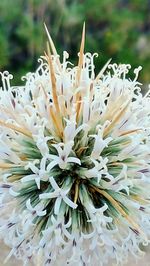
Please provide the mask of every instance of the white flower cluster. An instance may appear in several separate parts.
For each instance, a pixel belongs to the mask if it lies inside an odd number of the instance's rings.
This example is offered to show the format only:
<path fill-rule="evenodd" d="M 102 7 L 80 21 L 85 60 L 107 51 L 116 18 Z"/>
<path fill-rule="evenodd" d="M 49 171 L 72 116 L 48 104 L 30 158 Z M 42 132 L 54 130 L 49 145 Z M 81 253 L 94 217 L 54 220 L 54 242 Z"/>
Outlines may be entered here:
<path fill-rule="evenodd" d="M 140 244 L 148 244 L 150 232 L 150 101 L 149 94 L 142 96 L 137 78 L 141 67 L 134 70 L 135 77 L 132 81 L 128 76 L 130 65 L 119 65 L 107 63 L 96 77 L 95 73 L 94 58 L 97 54 L 84 53 L 84 28 L 83 31 L 78 64 L 74 67 L 68 60 L 69 54 L 64 51 L 62 64 L 49 34 L 50 49 L 39 61 L 40 65 L 35 73 L 28 73 L 24 78 L 26 82 L 24 87 L 14 87 L 10 86 L 11 75 L 6 72 L 0 73 L 3 85 L 0 91 L 0 238 L 12 248 L 8 258 L 13 254 L 26 265 L 34 258 L 38 258 L 39 265 L 61 265 L 102 266 L 114 261 L 120 265 L 124 263 L 130 253 L 137 257 L 141 254 Z"/>

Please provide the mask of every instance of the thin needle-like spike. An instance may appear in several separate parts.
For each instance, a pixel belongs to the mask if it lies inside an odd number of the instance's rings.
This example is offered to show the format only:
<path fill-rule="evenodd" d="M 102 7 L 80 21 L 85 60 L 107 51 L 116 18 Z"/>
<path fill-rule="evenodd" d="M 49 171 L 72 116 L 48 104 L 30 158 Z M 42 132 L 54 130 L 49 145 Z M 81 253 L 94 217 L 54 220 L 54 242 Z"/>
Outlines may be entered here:
<path fill-rule="evenodd" d="M 55 74 L 52 61 L 52 57 L 50 52 L 49 45 L 47 45 L 48 55 L 48 56 L 46 55 L 49 67 L 50 74 L 52 87 L 52 95 L 55 108 L 55 119 L 57 122 L 57 126 L 58 124 L 61 129 L 60 132 L 63 132 L 63 127 L 61 117 L 60 109 L 58 99 L 57 92 L 56 81 Z M 62 133 L 61 134 L 62 136 Z"/>
<path fill-rule="evenodd" d="M 77 181 L 75 185 L 75 190 L 74 203 L 76 204 L 78 199 L 79 191 L 79 181 Z"/>
<path fill-rule="evenodd" d="M 113 205 L 118 211 L 131 225 L 143 235 L 145 239 L 147 239 L 145 235 L 137 223 L 125 212 L 117 201 L 110 195 L 107 192 L 96 187 L 91 185 L 92 188 L 96 191 L 102 195 L 112 203 Z"/>
<path fill-rule="evenodd" d="M 88 147 L 87 146 L 85 147 L 80 147 L 77 152 L 77 155 L 80 156 L 81 155 L 83 151 L 87 150 Z"/>
<path fill-rule="evenodd" d="M 78 87 L 80 81 L 82 68 L 83 62 L 84 53 L 85 39 L 85 21 L 83 25 L 82 36 L 80 48 L 79 56 L 78 67 L 76 80 L 77 84 Z"/>
<path fill-rule="evenodd" d="M 77 103 L 76 114 L 76 120 L 78 123 L 80 115 L 80 111 L 82 106 L 81 96 L 79 96 L 79 99 Z"/>
<path fill-rule="evenodd" d="M 21 179 L 23 175 L 12 175 L 8 177 L 8 181 L 10 182 L 14 182 L 20 180 Z"/>
<path fill-rule="evenodd" d="M 122 132 L 119 136 L 123 136 L 128 135 L 134 133 L 138 133 L 136 132 L 142 130 L 142 128 L 138 128 L 140 129 L 135 129 Z"/>
<path fill-rule="evenodd" d="M 3 126 L 7 128 L 11 129 L 15 131 L 23 134 L 29 137 L 33 136 L 32 135 L 29 131 L 23 128 L 21 128 L 15 125 L 8 123 L 7 123 L 4 121 L 0 120 L 0 126 Z"/>
<path fill-rule="evenodd" d="M 44 25 L 46 32 L 50 45 L 53 55 L 57 57 L 57 61 L 59 68 L 60 70 L 61 68 L 61 64 L 59 59 L 58 54 L 53 41 L 47 28 L 46 24 L 44 22 Z"/>
<path fill-rule="evenodd" d="M 104 132 L 103 137 L 107 136 L 109 133 L 120 119 L 121 119 L 123 115 L 126 111 L 131 101 L 130 99 L 128 102 L 127 100 L 127 102 L 122 109 L 121 108 L 113 119 L 111 123 L 105 128 Z"/>
<path fill-rule="evenodd" d="M 82 68 L 83 64 L 84 54 L 85 38 L 85 21 L 83 25 L 82 36 L 80 48 L 79 57 L 77 72 L 76 79 L 76 86 L 78 87 L 80 83 Z M 81 104 L 81 92 L 78 92 L 76 95 L 76 120 L 78 123 L 79 113 L 79 112 Z"/>
<path fill-rule="evenodd" d="M 60 136 L 61 138 L 63 136 L 63 132 L 61 127 L 60 126 L 59 120 L 57 115 L 53 112 L 53 109 L 51 105 L 49 109 L 51 117 L 55 126 L 55 128 Z"/>
<path fill-rule="evenodd" d="M 96 77 L 94 81 L 95 82 L 97 82 L 101 77 L 107 68 L 110 63 L 112 59 L 109 59 L 105 65 L 104 66 Z"/>
<path fill-rule="evenodd" d="M 0 163 L 0 168 L 3 169 L 8 169 L 14 167 L 15 167 L 17 166 L 9 163 Z"/>
<path fill-rule="evenodd" d="M 51 53 L 50 52 L 49 45 L 48 48 L 48 56 L 46 55 L 48 61 L 50 74 L 51 79 L 52 91 L 52 95 L 54 104 L 57 112 L 60 114 L 60 110 L 59 106 L 57 93 L 56 80 L 53 66 Z"/>

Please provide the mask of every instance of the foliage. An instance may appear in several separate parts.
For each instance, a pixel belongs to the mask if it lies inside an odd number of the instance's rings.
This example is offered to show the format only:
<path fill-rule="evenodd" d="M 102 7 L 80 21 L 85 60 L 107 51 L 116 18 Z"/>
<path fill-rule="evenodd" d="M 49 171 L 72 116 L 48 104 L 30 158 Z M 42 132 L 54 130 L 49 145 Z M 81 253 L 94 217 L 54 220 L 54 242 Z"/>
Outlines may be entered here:
<path fill-rule="evenodd" d="M 43 1 L 37 0 L 29 0 L 25 1 L 21 0 L 5 0 L 0 2 L 0 70 L 9 69 L 13 74 L 18 73 L 15 83 L 20 82 L 20 77 L 30 70 L 35 70 L 37 63 L 37 59 L 43 52 L 45 48 L 46 36 L 43 27 L 43 22 L 45 21 L 49 29 L 54 40 L 57 44 L 59 53 L 66 49 L 74 60 L 79 49 L 76 44 L 79 43 L 80 35 L 80 30 L 85 19 L 86 23 L 86 30 L 87 34 L 86 51 L 99 52 L 100 58 L 96 60 L 96 65 L 98 69 L 110 58 L 119 63 L 130 63 L 134 68 L 141 64 L 144 68 L 140 78 L 142 82 L 147 83 L 149 78 L 150 62 L 150 51 L 148 46 L 150 39 L 150 8 L 148 0 L 134 0 L 130 1 L 120 0 L 76 0 L 72 1 L 68 0 L 47 0 Z"/>

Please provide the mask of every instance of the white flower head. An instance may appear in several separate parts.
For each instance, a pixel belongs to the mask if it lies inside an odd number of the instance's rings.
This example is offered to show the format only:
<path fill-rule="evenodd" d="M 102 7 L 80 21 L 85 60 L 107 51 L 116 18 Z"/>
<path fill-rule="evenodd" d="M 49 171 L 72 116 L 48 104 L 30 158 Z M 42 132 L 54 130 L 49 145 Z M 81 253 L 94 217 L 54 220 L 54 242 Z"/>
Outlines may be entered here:
<path fill-rule="evenodd" d="M 50 48 L 39 60 L 40 65 L 35 73 L 29 73 L 24 77 L 25 83 L 24 87 L 11 87 L 10 82 L 11 76 L 8 72 L 0 73 L 3 86 L 0 90 L 0 210 L 0 236 L 12 249 L 8 258 L 13 254 L 27 265 L 32 258 L 38 257 L 41 265 L 88 265 L 108 265 L 111 259 L 116 260 L 116 264 L 121 265 L 130 252 L 136 256 L 140 253 L 140 243 L 148 243 L 150 235 L 150 143 L 150 103 L 149 92 L 143 97 L 140 91 L 140 84 L 137 80 L 140 67 L 134 71 L 135 76 L 134 80 L 128 79 L 127 75 L 131 66 L 123 64 L 110 64 L 110 59 L 96 77 L 95 71 L 94 58 L 98 54 L 84 53 L 85 26 L 83 32 L 77 67 L 68 61 L 69 54 L 64 51 L 62 63 L 47 29 Z"/>

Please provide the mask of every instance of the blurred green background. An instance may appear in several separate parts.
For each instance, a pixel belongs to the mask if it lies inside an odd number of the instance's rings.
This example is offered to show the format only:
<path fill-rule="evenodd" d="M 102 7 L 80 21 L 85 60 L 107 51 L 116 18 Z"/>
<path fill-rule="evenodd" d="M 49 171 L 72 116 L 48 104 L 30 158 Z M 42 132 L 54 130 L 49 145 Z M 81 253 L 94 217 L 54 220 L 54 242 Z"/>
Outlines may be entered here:
<path fill-rule="evenodd" d="M 14 76 L 14 84 L 21 83 L 20 78 L 28 71 L 34 71 L 38 65 L 37 60 L 39 56 L 43 54 L 46 46 L 46 35 L 42 22 L 46 23 L 52 36 L 58 50 L 62 54 L 62 50 L 67 50 L 71 55 L 71 60 L 75 63 L 77 53 L 79 49 L 83 21 L 86 21 L 86 51 L 95 52 L 99 52 L 99 57 L 96 61 L 96 66 L 98 71 L 108 59 L 112 58 L 113 62 L 122 63 L 130 63 L 134 68 L 142 64 L 143 68 L 140 78 L 141 83 L 147 84 L 150 80 L 149 74 L 150 72 L 150 0 L 85 0 L 43 0 L 0 0 L 0 70 L 9 70 Z"/>

